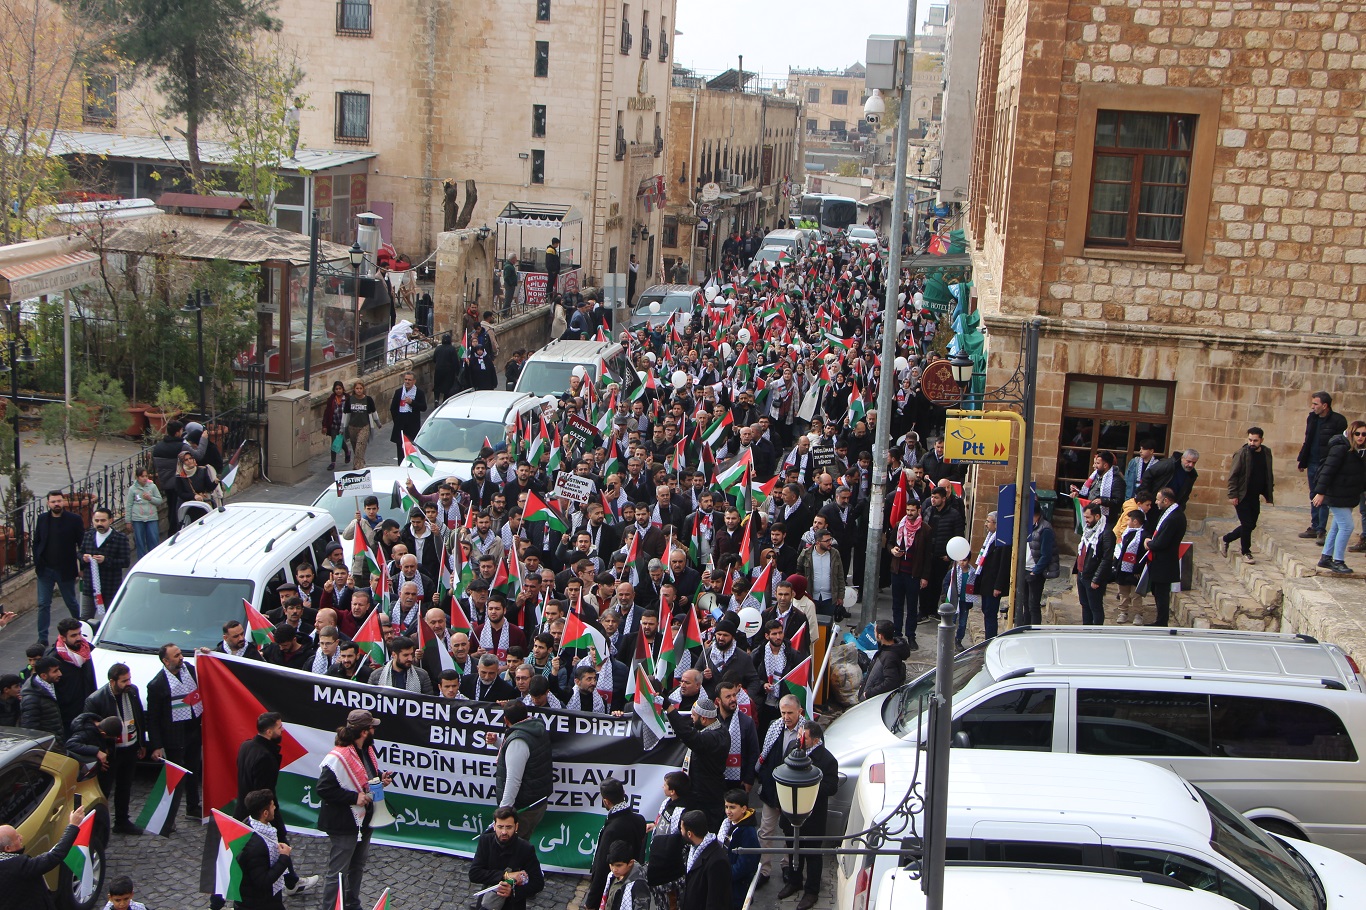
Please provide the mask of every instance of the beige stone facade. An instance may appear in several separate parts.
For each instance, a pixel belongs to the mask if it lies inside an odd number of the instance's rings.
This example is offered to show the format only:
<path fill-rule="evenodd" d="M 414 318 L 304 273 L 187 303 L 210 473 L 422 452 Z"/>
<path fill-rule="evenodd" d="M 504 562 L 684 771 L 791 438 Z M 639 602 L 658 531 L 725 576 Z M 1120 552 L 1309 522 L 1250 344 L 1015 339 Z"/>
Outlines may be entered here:
<path fill-rule="evenodd" d="M 789 69 L 786 95 L 803 102 L 804 131 L 808 133 L 841 132 L 871 134 L 871 130 L 863 122 L 863 106 L 866 99 L 865 74 L 860 64 L 841 71 Z"/>
<path fill-rule="evenodd" d="M 308 102 L 301 115 L 301 144 L 314 148 L 374 151 L 363 201 L 369 208 L 392 213 L 388 229 L 397 248 L 417 260 L 434 251 L 442 224 L 443 178 L 476 179 L 480 198 L 471 225 L 490 224 L 508 201 L 573 205 L 584 215 L 581 248 L 573 232 L 566 231 L 565 262 L 583 263 L 587 280 L 596 281 L 608 270 L 624 271 L 630 252 L 639 254 L 642 270 L 657 270 L 662 209 L 646 203 L 649 178 L 662 177 L 676 0 L 524 0 L 511 4 L 478 4 L 461 0 L 406 0 L 373 6 L 363 0 L 321 3 L 281 0 L 275 11 L 283 24 L 283 45 L 297 49 Z M 362 136 L 341 136 L 339 108 L 344 92 L 363 97 L 368 109 Z M 548 237 L 526 233 L 527 243 L 542 249 Z M 143 128 L 128 117 L 119 132 Z M 121 100 L 120 112 L 138 107 L 135 101 Z"/>
<path fill-rule="evenodd" d="M 670 91 L 670 132 L 666 145 L 670 198 L 665 220 L 663 255 L 667 266 L 683 261 L 689 278 L 695 281 L 716 258 L 721 244 L 730 233 L 760 228 L 773 229 L 787 212 L 789 199 L 783 188 L 791 181 L 800 182 L 802 153 L 802 105 L 794 99 L 749 92 L 720 91 L 697 87 L 677 86 Z M 716 182 L 722 192 L 711 217 L 696 221 L 700 189 L 708 182 Z"/>
<path fill-rule="evenodd" d="M 1366 413 L 1360 321 L 1366 318 L 1366 156 L 1360 146 L 1366 112 L 1366 60 L 1357 37 L 1366 32 L 1366 5 L 1206 1 L 1175 3 L 1045 0 L 988 0 L 985 7 L 968 222 L 979 308 L 996 340 L 991 381 L 1014 367 L 1014 335 L 1021 317 L 1043 316 L 1033 473 L 1041 488 L 1061 487 L 1083 451 L 1110 448 L 1127 461 L 1136 438 L 1160 425 L 1163 449 L 1194 447 L 1203 452 L 1192 516 L 1229 511 L 1224 486 L 1232 454 L 1252 424 L 1264 427 L 1276 459 L 1277 501 L 1300 504 L 1306 489 L 1295 468 L 1310 393 L 1327 388 L 1350 419 Z"/>

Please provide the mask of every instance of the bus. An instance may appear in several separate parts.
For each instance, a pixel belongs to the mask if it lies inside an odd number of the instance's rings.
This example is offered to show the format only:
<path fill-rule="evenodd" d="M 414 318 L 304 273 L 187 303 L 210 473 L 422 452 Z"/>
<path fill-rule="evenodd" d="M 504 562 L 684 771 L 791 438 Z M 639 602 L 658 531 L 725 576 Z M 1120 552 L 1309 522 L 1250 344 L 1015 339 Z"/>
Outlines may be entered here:
<path fill-rule="evenodd" d="M 808 193 L 802 196 L 800 204 L 800 221 L 813 223 L 820 228 L 823 234 L 833 234 L 844 230 L 857 221 L 857 202 L 852 198 L 830 194 Z"/>

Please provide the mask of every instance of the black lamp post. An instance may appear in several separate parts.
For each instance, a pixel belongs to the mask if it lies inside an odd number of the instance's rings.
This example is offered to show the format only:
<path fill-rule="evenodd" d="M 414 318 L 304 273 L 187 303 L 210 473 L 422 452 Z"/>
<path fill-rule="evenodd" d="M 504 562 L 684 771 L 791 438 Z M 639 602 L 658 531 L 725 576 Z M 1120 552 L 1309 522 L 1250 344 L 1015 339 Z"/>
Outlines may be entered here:
<path fill-rule="evenodd" d="M 8 361 L 0 360 L 0 373 L 9 372 L 11 379 L 11 400 L 14 437 L 13 444 L 14 474 L 12 479 L 15 484 L 19 482 L 21 462 L 20 415 L 18 392 L 18 364 L 23 363 L 33 363 L 38 360 L 33 354 L 29 343 L 25 340 L 20 351 L 18 340 L 19 327 L 17 309 L 12 311 L 13 322 L 8 343 Z M 18 490 L 14 490 L 13 502 L 19 507 L 11 518 L 15 532 L 15 539 L 19 544 L 20 564 L 22 564 L 24 551 L 22 544 L 24 533 L 24 517 Z"/>
<path fill-rule="evenodd" d="M 356 240 L 348 252 L 350 263 L 352 267 L 353 277 L 353 353 L 356 359 L 358 376 L 361 370 L 359 299 L 359 285 L 360 269 L 364 263 L 365 251 Z"/>
<path fill-rule="evenodd" d="M 186 304 L 180 308 L 180 312 L 195 314 L 196 324 L 198 364 L 199 403 L 199 413 L 201 418 L 208 418 L 203 330 L 203 310 L 213 305 L 206 290 L 201 289 L 187 294 Z"/>
<path fill-rule="evenodd" d="M 971 382 L 975 366 L 972 360 L 965 351 L 960 350 L 949 358 L 949 363 L 954 381 L 958 384 L 961 389 L 966 393 Z"/>
<path fill-rule="evenodd" d="M 792 870 L 796 872 L 800 829 L 813 810 L 818 796 L 823 776 L 821 770 L 812 763 L 803 745 L 799 743 L 788 755 L 783 764 L 774 769 L 773 776 L 780 812 L 789 818 L 794 830 L 792 849 Z"/>

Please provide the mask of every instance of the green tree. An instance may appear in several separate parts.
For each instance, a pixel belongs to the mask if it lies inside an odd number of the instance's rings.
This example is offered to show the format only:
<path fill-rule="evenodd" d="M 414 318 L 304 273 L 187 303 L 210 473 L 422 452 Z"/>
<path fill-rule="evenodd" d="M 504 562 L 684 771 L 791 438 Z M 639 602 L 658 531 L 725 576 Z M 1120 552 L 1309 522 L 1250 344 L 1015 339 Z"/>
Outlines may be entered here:
<path fill-rule="evenodd" d="M 217 119 L 223 129 L 231 155 L 238 192 L 252 204 L 250 218 L 269 225 L 275 197 L 281 185 L 283 163 L 293 155 L 297 142 L 297 124 L 291 116 L 306 103 L 308 97 L 297 92 L 304 75 L 292 50 L 285 47 L 276 35 L 273 40 L 252 42 L 241 64 L 242 89 L 235 103 L 219 113 Z"/>
<path fill-rule="evenodd" d="M 836 175 L 843 177 L 860 177 L 862 165 L 860 160 L 856 159 L 845 159 L 839 163 L 836 170 Z"/>
<path fill-rule="evenodd" d="M 68 476 L 73 487 L 75 482 L 71 466 L 69 446 L 72 439 L 91 441 L 86 473 L 90 473 L 100 438 L 127 424 L 127 416 L 124 412 L 128 404 L 119 381 L 105 373 L 91 373 L 81 380 L 69 409 L 65 402 L 54 402 L 43 406 L 40 411 L 41 431 L 48 444 L 61 442 Z"/>
<path fill-rule="evenodd" d="M 271 15 L 274 0 L 67 0 L 75 9 L 121 30 L 111 38 L 113 47 L 135 70 L 152 76 L 165 101 L 165 116 L 183 116 L 190 177 L 198 192 L 208 187 L 199 148 L 200 129 L 209 121 L 234 105 L 243 93 L 246 79 L 244 62 L 261 33 L 278 31 L 281 23 Z"/>

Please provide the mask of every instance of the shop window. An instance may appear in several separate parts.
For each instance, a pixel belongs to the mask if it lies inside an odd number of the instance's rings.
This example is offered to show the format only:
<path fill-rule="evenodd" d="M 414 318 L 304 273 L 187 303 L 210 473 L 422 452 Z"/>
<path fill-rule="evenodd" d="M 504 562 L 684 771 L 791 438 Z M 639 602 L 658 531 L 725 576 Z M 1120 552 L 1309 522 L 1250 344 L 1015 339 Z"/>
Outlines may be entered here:
<path fill-rule="evenodd" d="M 1069 376 L 1065 391 L 1055 488 L 1065 494 L 1073 484 L 1081 486 L 1091 471 L 1094 457 L 1098 451 L 1112 451 L 1121 470 L 1137 452 L 1139 443 L 1148 438 L 1160 453 L 1167 452 L 1175 384 L 1155 381 L 1137 381 L 1105 377 Z"/>

